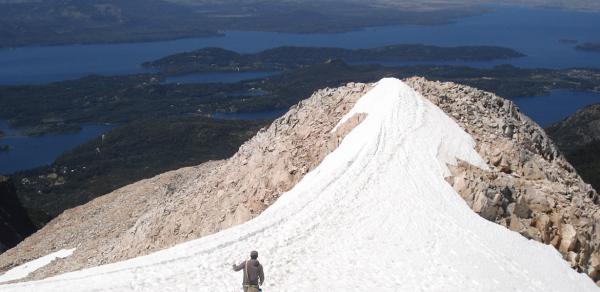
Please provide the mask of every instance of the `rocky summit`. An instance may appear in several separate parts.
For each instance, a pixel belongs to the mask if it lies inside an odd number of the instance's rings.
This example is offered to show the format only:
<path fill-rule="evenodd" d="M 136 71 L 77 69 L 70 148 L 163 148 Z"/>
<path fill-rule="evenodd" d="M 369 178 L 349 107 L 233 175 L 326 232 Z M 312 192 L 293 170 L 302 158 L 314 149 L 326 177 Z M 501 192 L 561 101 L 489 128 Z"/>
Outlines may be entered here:
<path fill-rule="evenodd" d="M 139 257 L 190 240 L 210 235 L 255 218 L 273 204 L 283 194 L 292 189 L 310 172 L 320 165 L 367 116 L 359 113 L 338 123 L 374 85 L 352 83 L 338 88 L 320 90 L 294 107 L 268 127 L 261 130 L 231 158 L 169 172 L 125 187 L 65 212 L 14 248 L 0 255 L 0 271 L 5 271 L 24 263 L 60 250 L 75 249 L 72 255 L 57 259 L 30 274 L 25 280 L 40 279 L 63 273 Z M 512 102 L 487 92 L 461 85 L 428 81 L 422 78 L 409 78 L 405 83 L 442 110 L 474 139 L 474 149 L 488 167 L 478 167 L 465 161 L 450 164 L 446 180 L 474 212 L 482 217 L 519 233 L 526 238 L 553 246 L 574 270 L 585 273 L 595 281 L 600 280 L 600 238 L 596 231 L 600 229 L 600 217 L 597 192 L 582 180 L 541 128 L 521 113 Z M 425 246 L 427 242 L 414 242 L 414 246 Z M 446 155 L 443 148 L 437 155 Z"/>

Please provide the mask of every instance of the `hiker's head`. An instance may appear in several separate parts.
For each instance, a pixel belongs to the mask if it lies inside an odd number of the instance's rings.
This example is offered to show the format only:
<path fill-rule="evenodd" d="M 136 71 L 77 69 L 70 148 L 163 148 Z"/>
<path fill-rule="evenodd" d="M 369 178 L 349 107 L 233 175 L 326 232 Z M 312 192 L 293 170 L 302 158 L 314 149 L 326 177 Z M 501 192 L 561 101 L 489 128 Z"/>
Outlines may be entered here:
<path fill-rule="evenodd" d="M 256 251 L 251 251 L 250 255 L 251 259 L 257 259 L 258 257 L 258 252 Z"/>

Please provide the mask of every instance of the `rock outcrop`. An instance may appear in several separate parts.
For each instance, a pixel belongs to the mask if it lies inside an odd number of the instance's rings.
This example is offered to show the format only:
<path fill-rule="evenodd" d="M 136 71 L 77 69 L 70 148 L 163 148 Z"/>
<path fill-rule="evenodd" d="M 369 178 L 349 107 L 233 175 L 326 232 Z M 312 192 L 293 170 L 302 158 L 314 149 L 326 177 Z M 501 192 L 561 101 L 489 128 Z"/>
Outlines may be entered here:
<path fill-rule="evenodd" d="M 232 158 L 170 172 L 125 187 L 82 206 L 67 211 L 13 249 L 0 256 L 0 271 L 60 249 L 77 248 L 72 256 L 56 261 L 33 274 L 30 278 L 37 278 L 140 256 L 184 241 L 203 236 L 246 221 L 258 215 L 294 185 L 340 143 L 342 138 L 364 117 L 358 114 L 332 133 L 334 126 L 372 86 L 364 84 L 349 84 L 341 88 L 320 90 L 310 98 L 300 103 L 241 147 Z M 600 280 L 600 239 L 597 233 L 600 221 L 597 193 L 581 179 L 540 127 L 519 112 L 512 102 L 483 91 L 451 83 L 431 82 L 421 78 L 410 78 L 407 83 L 437 105 L 457 121 L 477 141 L 477 150 L 490 166 L 487 171 L 462 163 L 452 168 L 452 175 L 446 179 L 461 195 L 472 209 L 484 218 L 502 225 L 525 236 L 554 246 L 575 269 L 588 273 L 594 280 Z"/>
<path fill-rule="evenodd" d="M 0 254 L 8 249 L 13 247 L 25 238 L 33 233 L 35 229 L 26 212 L 22 206 L 17 196 L 14 184 L 9 178 L 0 175 Z"/>
<path fill-rule="evenodd" d="M 512 102 L 489 93 L 456 84 L 431 82 L 419 78 L 409 79 L 409 84 L 449 114 L 476 140 L 478 153 L 488 162 L 491 170 L 487 171 L 462 163 L 453 168 L 453 176 L 447 179 L 473 210 L 483 217 L 502 225 L 529 238 L 554 246 L 576 270 L 586 273 L 596 281 L 600 280 L 600 213 L 598 194 L 591 186 L 583 182 L 574 169 L 559 152 L 542 128 L 521 113 Z"/>

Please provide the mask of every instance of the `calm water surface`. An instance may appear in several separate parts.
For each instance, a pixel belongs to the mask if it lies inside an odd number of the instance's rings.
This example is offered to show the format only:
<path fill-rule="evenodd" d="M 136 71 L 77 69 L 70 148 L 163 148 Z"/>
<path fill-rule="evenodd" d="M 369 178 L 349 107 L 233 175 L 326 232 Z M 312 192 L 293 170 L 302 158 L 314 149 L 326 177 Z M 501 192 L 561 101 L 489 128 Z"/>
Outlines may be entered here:
<path fill-rule="evenodd" d="M 197 38 L 139 43 L 88 45 L 76 45 L 45 47 L 29 47 L 0 50 L 0 84 L 44 83 L 61 80 L 77 78 L 89 74 L 124 74 L 150 72 L 139 65 L 143 62 L 156 59 L 170 54 L 198 49 L 209 46 L 215 46 L 242 52 L 253 52 L 284 45 L 307 46 L 326 46 L 350 48 L 367 48 L 400 43 L 418 43 L 447 46 L 466 45 L 494 45 L 510 47 L 528 55 L 524 58 L 487 62 L 450 62 L 454 64 L 463 64 L 477 66 L 490 66 L 507 63 L 523 67 L 540 67 L 553 68 L 576 67 L 593 67 L 600 68 L 600 54 L 574 50 L 572 44 L 559 43 L 560 39 L 574 39 L 581 42 L 592 41 L 600 41 L 600 14 L 546 9 L 521 8 L 497 6 L 493 12 L 478 16 L 463 18 L 453 24 L 437 26 L 400 26 L 378 27 L 345 33 L 299 34 L 229 31 L 224 37 Z"/>
<path fill-rule="evenodd" d="M 0 152 L 0 174 L 9 174 L 18 171 L 50 164 L 62 153 L 99 135 L 110 130 L 113 126 L 99 125 L 86 125 L 82 126 L 82 130 L 76 133 L 60 134 L 50 134 L 37 137 L 29 137 L 21 135 L 18 131 L 8 128 L 6 122 L 0 120 L 0 130 L 8 134 L 4 138 L 0 138 L 0 145 L 10 145 L 10 151 L 6 152 Z"/>
<path fill-rule="evenodd" d="M 546 127 L 565 118 L 574 113 L 578 110 L 588 105 L 600 103 L 600 93 L 581 91 L 555 90 L 548 95 L 532 97 L 520 97 L 512 99 L 522 111 L 543 127 Z"/>
<path fill-rule="evenodd" d="M 10 49 L 0 49 L 0 84 L 41 84 L 80 77 L 90 74 L 110 75 L 153 72 L 141 67 L 141 63 L 175 53 L 213 46 L 229 49 L 244 53 L 253 52 L 284 45 L 305 46 L 323 46 L 353 48 L 368 48 L 401 43 L 419 43 L 444 46 L 471 45 L 494 45 L 513 48 L 529 56 L 523 58 L 486 62 L 445 61 L 441 62 L 386 62 L 384 65 L 433 64 L 467 65 L 477 67 L 489 67 L 501 64 L 510 64 L 522 67 L 539 67 L 552 68 L 585 67 L 600 68 L 600 54 L 575 50 L 572 44 L 559 43 L 560 39 L 574 39 L 581 42 L 600 41 L 600 14 L 556 10 L 507 7 L 496 6 L 494 12 L 478 16 L 463 18 L 453 24 L 438 26 L 403 26 L 375 27 L 353 32 L 333 34 L 299 34 L 229 31 L 224 37 L 197 38 L 139 43 L 29 47 Z M 9 145 L 12 149 L 8 152 L 0 152 L 0 175 L 51 163 L 63 152 L 109 130 L 111 126 L 85 126 L 79 133 L 25 137 L 6 127 L 6 123 L 0 122 L 0 130 L 9 133 L 8 137 L 0 139 L 0 145 Z M 600 102 L 600 94 L 557 90 L 546 96 L 514 98 L 521 110 L 543 126 L 561 119 L 588 104 Z M 198 74 L 169 78 L 165 82 L 232 82 L 269 76 L 278 72 L 245 72 Z M 271 119 L 281 115 L 285 111 L 271 111 L 254 113 L 214 114 L 217 119 Z"/>

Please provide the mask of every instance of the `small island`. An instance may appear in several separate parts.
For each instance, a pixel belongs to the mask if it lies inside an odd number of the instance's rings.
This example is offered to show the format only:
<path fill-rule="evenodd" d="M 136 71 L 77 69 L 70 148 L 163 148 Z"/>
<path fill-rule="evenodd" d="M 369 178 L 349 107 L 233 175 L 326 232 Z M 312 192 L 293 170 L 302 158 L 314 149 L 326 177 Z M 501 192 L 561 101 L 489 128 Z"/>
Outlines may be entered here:
<path fill-rule="evenodd" d="M 0 152 L 6 152 L 10 151 L 10 146 L 8 145 L 0 145 Z"/>
<path fill-rule="evenodd" d="M 315 64 L 322 63 L 332 60 L 343 60 L 350 63 L 381 62 L 426 61 L 488 61 L 522 57 L 526 55 L 509 48 L 490 46 L 466 46 L 444 47 L 416 44 L 400 44 L 381 47 L 364 49 L 351 49 L 324 47 L 281 47 L 270 49 L 256 53 L 243 54 L 220 48 L 205 48 L 194 51 L 175 54 L 153 61 L 141 64 L 145 67 L 158 69 L 161 74 L 170 76 L 204 72 L 274 71 L 285 71 L 294 70 Z"/>
<path fill-rule="evenodd" d="M 561 39 L 560 38 L 559 43 L 564 44 L 577 44 L 578 42 L 578 40 L 572 39 Z"/>
<path fill-rule="evenodd" d="M 0 130 L 0 139 L 4 137 L 5 137 L 5 133 L 4 132 Z"/>
<path fill-rule="evenodd" d="M 589 42 L 587 43 L 580 44 L 575 47 L 578 50 L 594 52 L 600 52 L 600 42 L 591 43 Z"/>

